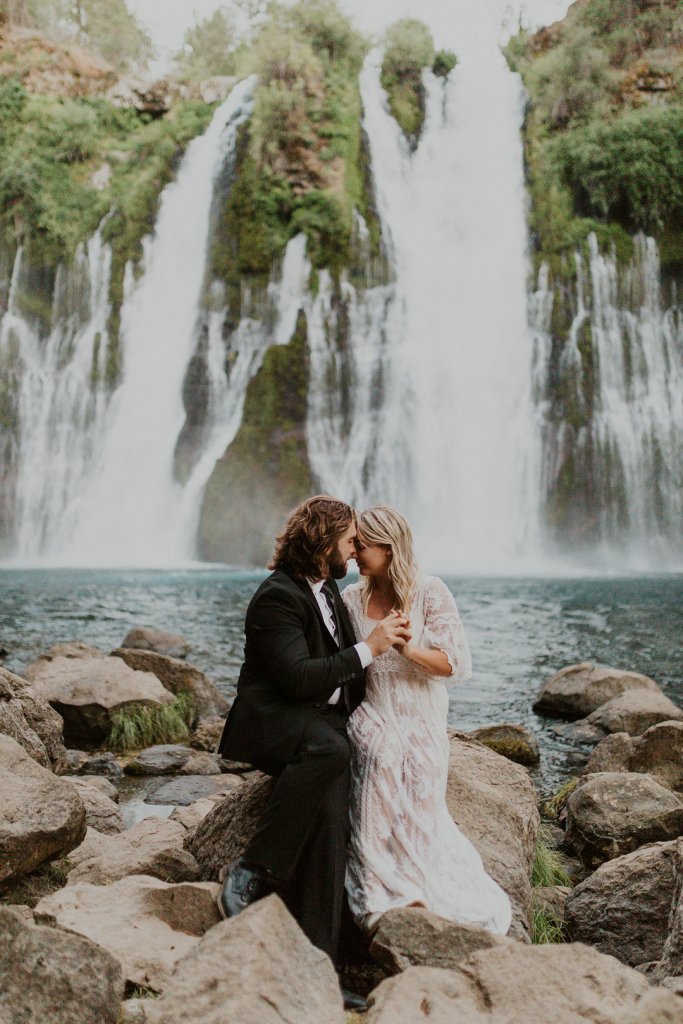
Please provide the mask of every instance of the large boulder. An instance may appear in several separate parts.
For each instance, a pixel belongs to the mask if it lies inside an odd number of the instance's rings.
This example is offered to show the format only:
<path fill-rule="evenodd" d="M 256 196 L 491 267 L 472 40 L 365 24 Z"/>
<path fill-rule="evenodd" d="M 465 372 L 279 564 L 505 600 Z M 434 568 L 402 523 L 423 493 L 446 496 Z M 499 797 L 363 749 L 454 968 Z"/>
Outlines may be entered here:
<path fill-rule="evenodd" d="M 14 739 L 40 764 L 58 774 L 67 770 L 68 764 L 67 753 L 63 743 L 63 723 L 61 718 L 46 701 L 38 696 L 27 681 L 0 667 L 0 732 Z"/>
<path fill-rule="evenodd" d="M 512 723 L 501 723 L 479 728 L 469 733 L 470 737 L 489 747 L 497 753 L 523 765 L 532 766 L 538 764 L 540 757 L 538 743 L 533 733 L 523 725 Z"/>
<path fill-rule="evenodd" d="M 449 769 L 446 799 L 450 813 L 456 823 L 477 849 L 488 872 L 509 895 L 513 905 L 513 922 L 509 934 L 519 938 L 527 938 L 530 930 L 531 885 L 530 880 L 540 822 L 535 788 L 526 770 L 463 734 L 452 733 L 450 743 Z"/>
<path fill-rule="evenodd" d="M 70 851 L 80 843 L 85 833 L 85 807 L 76 789 L 67 778 L 57 776 L 36 762 L 21 746 L 8 736 L 0 735 L 0 882 L 6 882 L 29 873 L 43 862 Z"/>
<path fill-rule="evenodd" d="M 663 721 L 652 726 L 635 738 L 624 732 L 611 733 L 597 745 L 591 754 L 586 766 L 586 773 L 607 772 L 640 772 L 652 775 L 663 785 L 677 792 L 683 792 L 683 721 Z"/>
<path fill-rule="evenodd" d="M 594 730 L 597 739 L 607 734 L 625 732 L 632 736 L 639 736 L 652 726 L 664 721 L 683 721 L 683 712 L 667 697 L 660 691 L 649 691 L 644 689 L 625 693 L 606 702 L 584 719 L 582 723 L 587 730 Z"/>
<path fill-rule="evenodd" d="M 680 997 L 675 996 L 664 989 L 658 988 L 646 993 L 638 1002 L 633 1010 L 623 1018 L 622 1024 L 681 1024 L 683 1017 Z"/>
<path fill-rule="evenodd" d="M 637 773 L 603 772 L 583 777 L 570 795 L 566 804 L 566 843 L 576 851 L 587 868 L 594 868 L 605 861 L 620 856 L 646 844 L 675 838 L 683 834 L 683 799 L 662 785 L 650 775 Z"/>
<path fill-rule="evenodd" d="M 29 666 L 26 673 L 32 684 L 33 692 L 49 703 L 64 719 L 64 735 L 68 740 L 98 742 L 106 739 L 111 727 L 113 713 L 131 705 L 164 705 L 172 702 L 174 698 L 152 673 L 132 670 L 118 657 L 66 657 L 61 655 L 48 660 L 40 659 Z"/>
<path fill-rule="evenodd" d="M 107 795 L 100 790 L 99 783 L 107 783 L 105 779 L 96 779 L 94 783 L 77 776 L 70 778 L 71 783 L 75 786 L 85 806 L 86 814 L 86 825 L 105 835 L 113 835 L 124 831 L 125 825 L 122 815 L 116 803 Z"/>
<path fill-rule="evenodd" d="M 211 883 L 170 884 L 146 875 L 133 875 L 108 885 L 94 885 L 84 882 L 71 885 L 41 900 L 34 911 L 37 920 L 86 937 L 107 950 L 120 964 L 125 980 L 131 984 L 162 992 L 176 963 L 196 945 L 202 935 L 219 922 L 220 918 L 215 902 L 219 887 Z"/>
<path fill-rule="evenodd" d="M 136 825 L 116 835 L 105 836 L 92 829 L 88 830 L 85 840 L 71 855 L 70 860 L 74 865 L 69 874 L 69 885 L 83 880 L 93 884 L 106 885 L 130 875 L 141 874 L 155 876 L 163 880 L 178 882 L 195 880 L 198 876 L 198 869 L 194 857 L 182 847 L 187 833 L 181 822 L 151 817 L 141 821 Z"/>
<path fill-rule="evenodd" d="M 647 676 L 586 662 L 564 668 L 544 684 L 533 706 L 534 711 L 571 719 L 583 718 L 611 699 L 624 693 L 639 690 L 654 693 L 661 692 L 656 682 Z"/>
<path fill-rule="evenodd" d="M 327 955 L 310 943 L 277 896 L 272 895 L 255 904 L 237 917 L 213 927 L 177 965 L 160 998 L 151 1001 L 146 1011 L 146 1024 L 184 1024 L 191 1019 L 206 1024 L 224 1024 L 229 1021 L 245 1024 L 344 1024 L 345 1018 L 338 981 L 332 964 Z"/>
<path fill-rule="evenodd" d="M 510 943 L 474 953 L 455 970 L 415 966 L 381 984 L 373 994 L 367 1024 L 455 1024 L 555 1024 L 618 1024 L 649 990 L 649 982 L 637 972 L 585 945 L 565 944 L 532 946 L 519 943 Z"/>
<path fill-rule="evenodd" d="M 154 652 L 172 658 L 184 658 L 189 654 L 191 647 L 184 637 L 148 627 L 135 627 L 129 631 L 121 644 L 121 648 L 129 648 Z"/>
<path fill-rule="evenodd" d="M 198 723 L 190 741 L 190 745 L 198 750 L 216 753 L 222 735 L 225 724 L 225 718 L 222 716 L 212 716 L 203 719 Z"/>
<path fill-rule="evenodd" d="M 655 978 L 665 983 L 669 982 L 683 996 L 683 863 L 679 862 L 679 868 L 668 925 L 669 933 L 663 948 L 661 960 L 654 972 Z M 679 854 L 683 852 L 679 846 Z"/>
<path fill-rule="evenodd" d="M 646 845 L 633 852 L 605 863 L 567 894 L 565 909 L 565 923 L 572 938 L 581 942 L 586 942 L 634 967 L 661 961 L 670 930 L 672 915 L 679 885 L 683 884 L 683 839 Z"/>
<path fill-rule="evenodd" d="M 257 772 L 252 778 L 246 780 L 211 811 L 204 818 L 195 830 L 189 833 L 185 844 L 186 848 L 196 859 L 199 870 L 199 877 L 209 880 L 216 880 L 221 867 L 233 861 L 243 853 L 253 834 L 273 785 L 272 778 Z"/>
<path fill-rule="evenodd" d="M 153 673 L 167 690 L 176 695 L 187 693 L 191 695 L 198 718 L 212 717 L 225 714 L 229 705 L 227 700 L 205 674 L 195 667 L 179 659 L 150 650 L 142 650 L 124 646 L 113 651 L 112 656 L 121 658 L 131 669 Z"/>
<path fill-rule="evenodd" d="M 120 965 L 105 949 L 86 938 L 60 930 L 35 925 L 14 909 L 0 907 L 0 1020 L 9 1024 L 84 1024 L 91 1021 L 100 1024 L 116 1024 L 124 988 Z"/>
<path fill-rule="evenodd" d="M 412 907 L 391 910 L 382 915 L 370 947 L 370 953 L 388 974 L 395 974 L 412 966 L 429 966 L 453 969 L 475 951 L 509 943 L 514 940 L 495 935 L 477 926 L 455 923 L 440 917 L 423 908 Z"/>

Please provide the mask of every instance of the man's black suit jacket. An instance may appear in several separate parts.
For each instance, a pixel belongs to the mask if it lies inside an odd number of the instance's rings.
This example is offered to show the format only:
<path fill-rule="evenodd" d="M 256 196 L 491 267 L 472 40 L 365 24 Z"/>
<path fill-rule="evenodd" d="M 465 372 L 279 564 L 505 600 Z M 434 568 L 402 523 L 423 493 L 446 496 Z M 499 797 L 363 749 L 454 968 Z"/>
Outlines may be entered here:
<path fill-rule="evenodd" d="M 296 753 L 302 733 L 311 720 L 325 712 L 328 701 L 338 687 L 345 688 L 348 710 L 353 711 L 363 699 L 365 692 L 365 673 L 354 645 L 356 641 L 349 617 L 335 582 L 331 581 L 341 640 L 339 648 L 326 625 L 316 599 L 307 581 L 298 581 L 282 570 L 276 570 L 259 586 L 248 607 L 245 624 L 245 659 L 239 677 L 236 697 L 227 719 L 218 750 L 224 757 L 249 763 L 267 772 L 278 772 Z"/>

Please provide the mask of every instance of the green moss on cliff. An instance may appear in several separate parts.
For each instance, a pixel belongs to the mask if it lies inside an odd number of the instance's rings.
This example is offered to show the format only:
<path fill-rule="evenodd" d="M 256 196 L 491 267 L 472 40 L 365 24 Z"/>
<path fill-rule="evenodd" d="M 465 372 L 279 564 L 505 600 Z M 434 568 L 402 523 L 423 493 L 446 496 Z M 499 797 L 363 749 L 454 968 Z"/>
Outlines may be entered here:
<path fill-rule="evenodd" d="M 206 491 L 200 526 L 200 554 L 203 558 L 239 564 L 265 564 L 272 553 L 273 540 L 290 510 L 310 493 L 312 484 L 305 437 L 308 379 L 308 347 L 305 316 L 301 312 L 293 339 L 286 346 L 273 346 L 267 351 L 262 366 L 248 386 L 241 426 L 233 442 L 217 465 Z"/>
<path fill-rule="evenodd" d="M 214 234 L 210 276 L 227 282 L 231 313 L 236 319 L 240 315 L 243 284 L 258 288 L 264 287 L 275 259 L 281 256 L 289 239 L 301 231 L 307 236 L 308 256 L 315 268 L 329 267 L 336 276 L 352 260 L 353 209 L 359 210 L 369 223 L 373 245 L 379 250 L 379 226 L 373 214 L 371 191 L 365 170 L 361 136 L 361 111 L 358 76 L 366 45 L 333 0 L 308 0 L 276 11 L 278 21 L 266 23 L 251 47 L 242 53 L 242 71 L 258 73 L 253 118 L 241 129 L 234 171 L 224 185 L 224 194 Z"/>
<path fill-rule="evenodd" d="M 390 110 L 404 133 L 412 150 L 417 147 L 425 116 L 425 93 L 421 72 L 435 60 L 434 43 L 430 32 L 425 24 L 416 19 L 405 18 L 395 23 L 387 32 L 385 49 L 381 73 L 381 83 L 387 93 Z M 442 50 L 438 67 L 443 74 L 445 66 Z"/>
<path fill-rule="evenodd" d="M 160 192 L 176 171 L 179 158 L 189 141 L 206 128 L 213 108 L 195 101 L 180 102 L 167 116 L 153 120 L 130 109 L 114 108 L 106 99 L 93 97 L 71 98 L 29 94 L 17 77 L 0 83 L 0 133 L 4 143 L 0 151 L 0 239 L 9 249 L 24 243 L 27 262 L 39 272 L 53 271 L 60 262 L 70 262 L 78 245 L 86 240 L 109 211 L 113 211 L 104 232 L 113 249 L 111 289 L 112 312 L 111 332 L 116 340 L 125 264 L 140 257 L 142 237 L 153 228 Z M 99 182 L 93 177 L 98 170 L 102 176 Z"/>
<path fill-rule="evenodd" d="M 683 251 L 683 13 L 676 0 L 664 0 L 656 5 L 640 0 L 588 0 L 571 8 L 565 20 L 531 36 L 521 33 L 510 42 L 505 52 L 512 67 L 522 74 L 530 99 L 525 125 L 525 156 L 531 195 L 531 226 L 536 248 L 536 265 L 548 261 L 553 279 L 571 277 L 575 272 L 574 254 L 594 230 L 602 246 L 614 245 L 618 261 L 626 264 L 632 257 L 631 235 L 640 228 L 663 240 L 663 261 L 677 261 Z"/>

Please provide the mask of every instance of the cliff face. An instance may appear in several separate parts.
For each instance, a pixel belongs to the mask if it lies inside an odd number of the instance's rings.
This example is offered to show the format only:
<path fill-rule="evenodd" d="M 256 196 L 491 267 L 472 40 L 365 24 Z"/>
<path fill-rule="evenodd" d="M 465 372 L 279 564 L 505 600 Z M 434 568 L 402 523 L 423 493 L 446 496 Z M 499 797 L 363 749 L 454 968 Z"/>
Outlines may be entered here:
<path fill-rule="evenodd" d="M 683 267 L 683 8 L 674 0 L 578 0 L 563 20 L 531 36 L 520 34 L 505 49 L 510 65 L 520 72 L 529 95 L 524 132 L 533 252 L 532 323 L 536 333 L 535 388 L 544 439 L 543 490 L 550 530 L 564 545 L 625 539 L 637 529 L 676 542 L 682 527 L 680 508 L 672 496 L 681 467 L 675 438 L 680 338 L 680 301 Z"/>

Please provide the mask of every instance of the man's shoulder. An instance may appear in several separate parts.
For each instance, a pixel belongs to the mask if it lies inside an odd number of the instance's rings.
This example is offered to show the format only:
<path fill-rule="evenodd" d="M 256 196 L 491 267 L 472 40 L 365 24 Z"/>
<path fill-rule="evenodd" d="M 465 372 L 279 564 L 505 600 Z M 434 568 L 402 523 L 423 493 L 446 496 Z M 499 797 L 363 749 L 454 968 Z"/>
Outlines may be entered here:
<path fill-rule="evenodd" d="M 277 569 L 272 572 L 260 585 L 253 596 L 251 603 L 264 599 L 271 599 L 294 600 L 305 599 L 305 593 L 301 585 L 291 576 L 283 570 Z"/>

